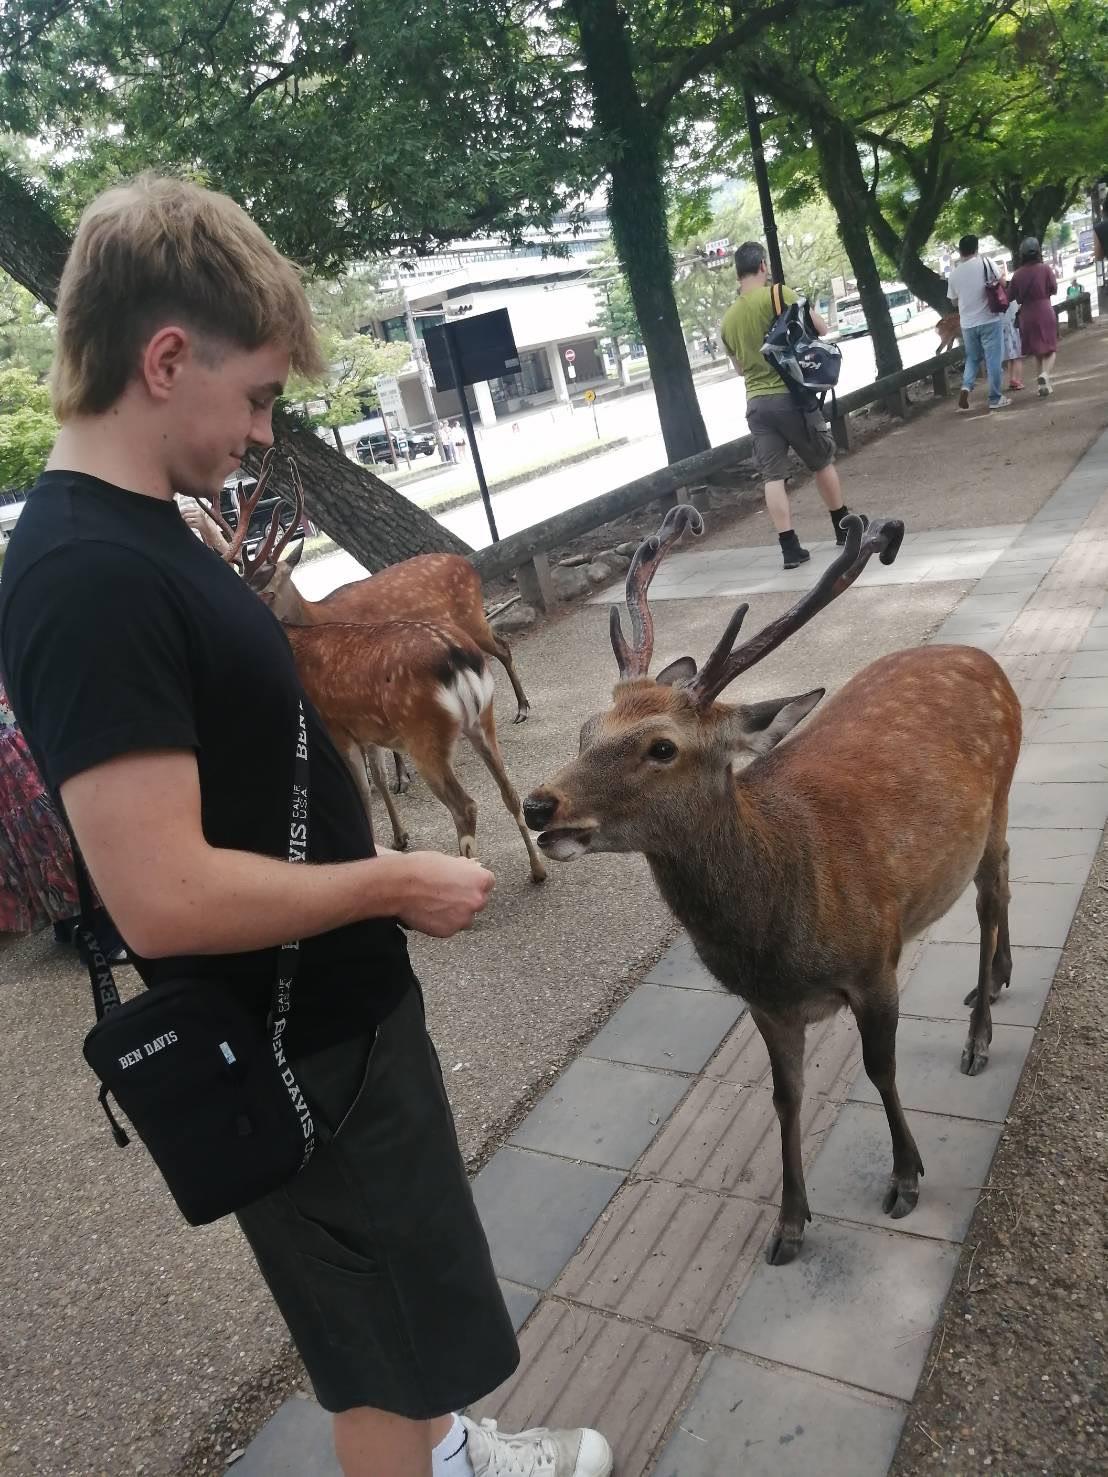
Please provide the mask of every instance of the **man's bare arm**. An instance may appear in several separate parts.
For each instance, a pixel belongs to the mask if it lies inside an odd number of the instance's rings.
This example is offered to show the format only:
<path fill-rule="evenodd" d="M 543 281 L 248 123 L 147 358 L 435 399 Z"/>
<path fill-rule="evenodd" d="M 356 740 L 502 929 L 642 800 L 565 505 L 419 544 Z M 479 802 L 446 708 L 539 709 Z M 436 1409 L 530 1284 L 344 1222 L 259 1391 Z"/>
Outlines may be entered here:
<path fill-rule="evenodd" d="M 242 952 L 267 947 L 373 917 L 397 917 L 418 930 L 443 938 L 469 926 L 488 901 L 494 877 L 474 861 L 432 853 L 386 854 L 376 859 L 329 865 L 295 864 L 250 853 L 210 847 L 202 832 L 200 788 L 195 756 L 189 750 L 143 752 L 114 759 L 64 782 L 60 795 L 80 848 L 105 904 L 127 942 L 143 957 Z"/>
<path fill-rule="evenodd" d="M 822 316 L 816 309 L 809 307 L 809 312 L 813 326 L 818 336 L 825 336 L 829 331 L 829 326 Z"/>

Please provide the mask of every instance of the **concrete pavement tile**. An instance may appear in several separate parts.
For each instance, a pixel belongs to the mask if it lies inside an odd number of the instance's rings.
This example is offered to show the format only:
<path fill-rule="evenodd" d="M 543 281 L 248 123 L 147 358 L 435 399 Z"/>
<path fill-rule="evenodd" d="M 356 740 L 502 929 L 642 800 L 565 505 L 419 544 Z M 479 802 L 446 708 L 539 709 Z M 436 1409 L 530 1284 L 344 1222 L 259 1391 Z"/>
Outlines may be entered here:
<path fill-rule="evenodd" d="M 526 1322 L 540 1298 L 540 1293 L 531 1288 L 520 1286 L 509 1280 L 501 1277 L 498 1281 L 514 1328 L 517 1334 Z"/>
<path fill-rule="evenodd" d="M 1108 651 L 1101 649 L 1074 652 L 1066 672 L 1066 677 L 1075 679 L 1108 678 Z"/>
<path fill-rule="evenodd" d="M 531 1288 L 545 1289 L 551 1285 L 622 1183 L 623 1175 L 613 1170 L 507 1147 L 500 1149 L 473 1180 L 474 1199 L 489 1241 L 495 1268 L 501 1276 Z"/>
<path fill-rule="evenodd" d="M 777 1268 L 762 1262 L 755 1269 L 720 1339 L 723 1343 L 747 1353 L 907 1400 L 912 1398 L 960 1254 L 957 1246 L 896 1233 L 815 1220 L 808 1228 L 802 1253 L 795 1262 Z"/>
<path fill-rule="evenodd" d="M 1077 648 L 1079 652 L 1108 650 L 1108 626 L 1098 625 L 1090 625 L 1088 629 L 1080 641 Z"/>
<path fill-rule="evenodd" d="M 1101 831 L 1108 817 L 1108 782 L 1064 783 L 1025 782 L 1021 780 L 1011 786 L 1009 816 L 1010 824 L 1015 828 L 1048 829 L 1095 829 Z"/>
<path fill-rule="evenodd" d="M 684 1402 L 702 1357 L 688 1342 L 577 1306 L 547 1298 L 531 1318 L 520 1339 L 521 1363 L 516 1375 L 470 1410 L 473 1418 L 494 1417 L 507 1432 L 543 1425 L 558 1427 L 591 1426 L 601 1430 L 612 1445 L 618 1477 L 642 1477 L 669 1421 Z"/>
<path fill-rule="evenodd" d="M 919 1205 L 907 1216 L 893 1223 L 881 1208 L 892 1165 L 891 1139 L 884 1109 L 848 1102 L 827 1138 L 807 1179 L 808 1201 L 815 1216 L 830 1216 L 903 1233 L 957 1242 L 964 1241 L 1001 1133 L 1000 1125 L 922 1113 L 910 1115 L 910 1126 L 927 1173 L 921 1181 Z"/>
<path fill-rule="evenodd" d="M 1021 882 L 1014 890 L 1009 910 L 1010 937 L 1013 944 L 1041 947 L 1060 947 L 1065 944 L 1082 889 L 1079 884 Z M 980 936 L 973 890 L 969 888 L 946 916 L 932 926 L 928 936 L 931 942 L 977 943 Z"/>
<path fill-rule="evenodd" d="M 773 1207 L 657 1181 L 637 1181 L 624 1187 L 555 1284 L 553 1294 L 682 1335 L 713 1342 L 763 1247 L 777 1215 Z"/>
<path fill-rule="evenodd" d="M 1011 849 L 1010 877 L 1013 882 L 1043 882 L 1084 885 L 1101 838 L 1101 829 L 1085 828 L 1048 828 L 1026 829 L 1011 827 L 1007 833 Z M 1073 785 L 1067 788 L 1083 790 L 1084 786 Z"/>
<path fill-rule="evenodd" d="M 1069 653 L 1075 648 L 1087 629 L 1088 611 L 1035 606 L 1029 603 L 1013 621 L 1005 636 L 1002 649 L 1005 654 Z"/>
<path fill-rule="evenodd" d="M 990 573 L 978 581 L 972 592 L 974 597 L 1001 595 L 1030 595 L 1038 587 L 1041 578 L 1037 573 L 1016 571 L 1007 573 Z"/>
<path fill-rule="evenodd" d="M 294 1397 L 286 1400 L 266 1423 L 239 1460 L 227 1469 L 228 1477 L 343 1477 L 334 1452 L 331 1417 L 314 1400 Z"/>
<path fill-rule="evenodd" d="M 850 1084 L 861 1063 L 861 1044 L 855 1021 L 849 1011 L 844 1010 L 808 1027 L 805 1036 L 805 1094 L 814 1093 L 844 1102 Z M 747 1086 L 773 1087 L 767 1049 L 752 1019 L 748 1017 L 738 1025 L 725 1045 L 708 1067 L 705 1075 Z"/>
<path fill-rule="evenodd" d="M 643 982 L 634 991 L 585 1049 L 586 1056 L 689 1073 L 699 1072 L 744 1011 L 746 1005 L 736 997 L 706 991 L 684 992 Z"/>
<path fill-rule="evenodd" d="M 1018 597 L 1009 593 L 981 594 L 975 592 L 963 598 L 956 608 L 958 618 L 967 620 L 985 617 L 993 618 L 1018 615 L 1025 602 Z"/>
<path fill-rule="evenodd" d="M 903 1407 L 794 1370 L 765 1366 L 739 1355 L 716 1353 L 670 1440 L 654 1468 L 654 1477 L 885 1477 L 894 1456 L 906 1414 Z"/>
<path fill-rule="evenodd" d="M 1032 742 L 1024 746 L 1015 774 L 1018 783 L 1066 783 L 1081 784 L 1108 781 L 1108 742 L 1092 743 L 1058 744 Z"/>
<path fill-rule="evenodd" d="M 690 937 L 683 932 L 669 947 L 666 952 L 645 977 L 645 983 L 715 991 L 727 994 L 723 985 L 709 972 L 696 955 Z"/>
<path fill-rule="evenodd" d="M 966 1020 L 927 1020 L 906 1015 L 900 1019 L 897 1035 L 897 1085 L 902 1104 L 907 1111 L 930 1112 L 1002 1124 L 1007 1114 L 1035 1033 L 1029 1028 L 1000 1024 L 994 1017 L 989 1062 L 984 1072 L 974 1078 L 960 1073 L 960 1061 L 968 1030 L 968 1007 Z M 877 1091 L 863 1074 L 858 1076 L 850 1096 L 853 1101 L 879 1103 Z"/>
<path fill-rule="evenodd" d="M 1052 743 L 1078 744 L 1103 742 L 1108 738 L 1108 706 L 1097 709 L 1059 709 L 1052 705 L 1045 711 L 1041 720 L 1034 730 L 1034 740 L 1035 744 Z"/>
<path fill-rule="evenodd" d="M 510 1137 L 511 1144 L 569 1158 L 625 1169 L 634 1164 L 689 1088 L 688 1079 L 583 1057 L 574 1061 Z"/>
<path fill-rule="evenodd" d="M 972 944 L 930 943 L 926 948 L 901 997 L 901 1015 L 951 1019 L 964 1022 L 968 1031 L 969 1008 L 963 1004 L 966 995 L 976 984 L 978 968 L 978 945 Z M 1013 980 L 992 1007 L 994 1022 L 1018 1026 L 1037 1026 L 1052 984 L 1061 950 L 1056 948 L 1013 948 Z"/>
<path fill-rule="evenodd" d="M 1059 709 L 1080 709 L 1108 707 L 1108 676 L 1094 677 L 1083 677 L 1075 675 L 1066 675 L 1060 682 L 1052 705 Z"/>
<path fill-rule="evenodd" d="M 778 1204 L 781 1190 L 781 1155 L 779 1127 L 770 1089 L 738 1087 L 730 1083 L 701 1078 L 651 1146 L 637 1170 L 637 1175 Z M 835 1119 L 839 1104 L 810 1092 L 804 1096 L 801 1112 L 802 1151 L 809 1159 Z"/>

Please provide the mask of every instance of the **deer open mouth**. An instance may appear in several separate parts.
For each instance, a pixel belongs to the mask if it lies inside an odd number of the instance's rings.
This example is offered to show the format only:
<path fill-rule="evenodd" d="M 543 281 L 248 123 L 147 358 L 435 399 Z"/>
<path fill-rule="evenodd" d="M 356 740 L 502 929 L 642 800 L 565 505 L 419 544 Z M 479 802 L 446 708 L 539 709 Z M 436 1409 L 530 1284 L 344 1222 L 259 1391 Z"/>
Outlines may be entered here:
<path fill-rule="evenodd" d="M 537 843 L 541 851 L 553 860 L 568 861 L 585 854 L 589 850 L 590 842 L 595 832 L 596 826 L 578 827 L 552 828 L 539 833 Z"/>

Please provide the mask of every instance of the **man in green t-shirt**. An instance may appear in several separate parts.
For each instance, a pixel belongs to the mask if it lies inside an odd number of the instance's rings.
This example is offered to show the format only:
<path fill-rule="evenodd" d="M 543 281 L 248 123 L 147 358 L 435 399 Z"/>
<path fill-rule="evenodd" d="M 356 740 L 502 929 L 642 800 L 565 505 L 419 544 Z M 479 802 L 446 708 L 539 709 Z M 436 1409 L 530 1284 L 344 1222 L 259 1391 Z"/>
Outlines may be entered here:
<path fill-rule="evenodd" d="M 734 253 L 740 295 L 722 320 L 720 335 L 734 367 L 746 382 L 748 426 L 754 441 L 755 458 L 765 482 L 766 506 L 779 538 L 785 569 L 794 569 L 810 558 L 793 529 L 786 488 L 790 447 L 814 474 L 816 485 L 830 513 L 838 545 L 846 542 L 842 521 L 847 512 L 834 462 L 834 442 L 821 410 L 802 411 L 773 367 L 762 356 L 762 345 L 776 315 L 773 308 L 765 250 L 759 242 L 746 242 Z M 827 333 L 827 324 L 812 310 L 812 323 L 820 335 Z M 786 287 L 781 290 L 785 304 L 797 302 L 796 294 Z"/>

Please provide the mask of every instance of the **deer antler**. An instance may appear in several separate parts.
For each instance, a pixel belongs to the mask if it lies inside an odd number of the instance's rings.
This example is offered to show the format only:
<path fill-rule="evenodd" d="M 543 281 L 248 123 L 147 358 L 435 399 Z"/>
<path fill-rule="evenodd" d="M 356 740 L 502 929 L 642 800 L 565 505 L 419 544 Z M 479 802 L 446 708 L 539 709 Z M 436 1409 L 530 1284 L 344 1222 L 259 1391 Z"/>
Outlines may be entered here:
<path fill-rule="evenodd" d="M 678 542 L 688 527 L 696 537 L 704 532 L 704 524 L 700 513 L 689 504 L 678 504 L 667 513 L 657 533 L 642 542 L 634 555 L 626 577 L 625 596 L 632 629 L 632 640 L 630 645 L 624 636 L 618 606 L 612 606 L 610 614 L 610 632 L 621 680 L 644 677 L 648 672 L 653 650 L 654 633 L 653 620 L 647 600 L 647 591 L 659 564 L 671 547 Z"/>
<path fill-rule="evenodd" d="M 265 536 L 252 555 L 242 554 L 243 576 L 252 587 L 264 587 L 271 575 L 266 568 L 276 564 L 285 548 L 302 524 L 304 509 L 304 490 L 295 459 L 289 456 L 288 460 L 293 484 L 295 504 L 293 519 L 286 529 L 281 527 L 282 503 L 278 502 L 274 510 Z M 254 500 L 269 477 L 275 448 L 271 447 L 265 454 Z"/>
<path fill-rule="evenodd" d="M 269 478 L 274 451 L 272 447 L 264 455 L 258 479 L 252 494 L 244 497 L 241 480 L 236 486 L 235 495 L 237 518 L 237 525 L 233 530 L 223 517 L 218 494 L 205 499 L 206 511 L 220 529 L 227 542 L 221 556 L 227 563 L 236 564 L 240 562 L 240 557 L 251 519 Z M 245 555 L 241 560 L 245 564 Z"/>
<path fill-rule="evenodd" d="M 699 708 L 708 706 L 726 686 L 772 651 L 848 588 L 858 577 L 873 554 L 878 553 L 882 564 L 891 564 L 895 559 L 904 534 L 903 522 L 892 519 L 876 520 L 865 527 L 861 518 L 853 514 L 842 520 L 847 533 L 846 546 L 813 588 L 792 607 L 736 650 L 732 647 L 749 606 L 744 603 L 737 608 L 722 637 L 700 671 L 685 687 Z"/>

